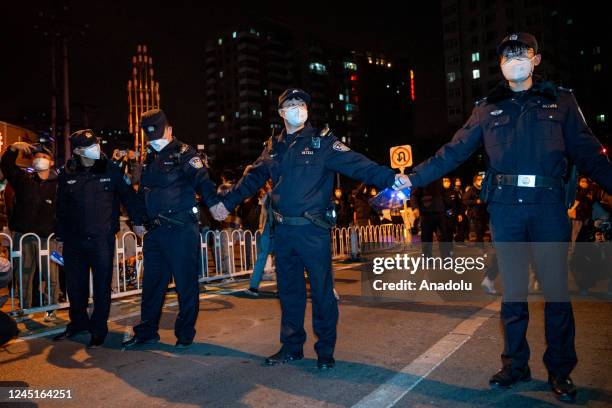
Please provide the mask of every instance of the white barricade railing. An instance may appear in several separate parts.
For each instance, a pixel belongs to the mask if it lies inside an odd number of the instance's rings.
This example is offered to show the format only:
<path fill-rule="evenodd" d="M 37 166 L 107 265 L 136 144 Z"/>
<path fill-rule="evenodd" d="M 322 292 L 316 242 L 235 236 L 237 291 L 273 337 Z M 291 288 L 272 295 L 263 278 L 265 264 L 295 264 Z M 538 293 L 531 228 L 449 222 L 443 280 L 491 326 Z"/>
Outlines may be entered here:
<path fill-rule="evenodd" d="M 373 250 L 391 248 L 399 244 L 410 243 L 410 237 L 409 232 L 405 225 L 401 224 L 383 224 L 379 225 L 340 227 L 333 228 L 331 232 L 332 252 L 332 256 L 336 259 L 355 256 L 353 248 L 357 248 L 358 252 L 362 254 Z M 357 241 L 355 247 L 353 241 Z"/>
<path fill-rule="evenodd" d="M 5 233 L 0 233 L 0 239 L 8 251 L 9 258 L 13 267 L 13 280 L 9 290 L 9 312 L 20 315 L 52 310 L 69 306 L 67 302 L 59 303 L 57 300 L 59 288 L 58 267 L 51 259 L 51 253 L 57 245 L 52 235 L 46 239 L 42 239 L 34 233 L 9 235 Z M 257 255 L 257 243 L 262 231 L 255 232 L 242 230 L 209 230 L 200 235 L 200 283 L 230 279 L 251 274 Z M 334 259 L 345 258 L 375 250 L 382 249 L 409 242 L 409 235 L 404 225 L 385 224 L 381 225 L 354 226 L 331 229 L 332 254 Z M 141 293 L 144 269 L 142 241 L 132 232 L 128 230 L 116 235 L 112 283 L 112 299 Z M 38 276 L 38 306 L 33 307 L 29 300 L 33 296 L 23 291 L 36 291 L 32 283 L 34 270 Z M 27 248 L 26 254 L 28 258 L 24 263 L 24 243 Z M 90 279 L 90 294 L 92 284 Z M 34 252 L 33 259 L 29 259 Z"/>
<path fill-rule="evenodd" d="M 53 275 L 59 273 L 58 267 L 51 259 L 50 255 L 57 245 L 52 235 L 46 239 L 42 239 L 34 233 L 9 235 L 5 233 L 0 233 L 2 244 L 7 250 L 9 259 L 13 267 L 13 279 L 9 289 L 8 312 L 14 315 L 22 315 L 53 310 L 69 306 L 68 300 L 59 304 L 55 290 L 59 292 L 59 278 Z M 209 230 L 200 235 L 200 282 L 211 282 L 239 277 L 251 274 L 256 259 L 258 238 L 262 233 L 242 230 L 227 230 L 217 231 Z M 144 269 L 142 241 L 130 230 L 116 234 L 115 251 L 111 285 L 112 299 L 141 293 Z M 34 293 L 38 291 L 38 305 L 33 307 L 29 299 L 33 296 L 25 292 Z M 29 283 L 34 281 L 33 272 L 38 274 L 38 287 Z M 90 278 L 90 297 L 93 295 L 92 282 Z M 28 249 L 24 253 L 24 243 Z"/>

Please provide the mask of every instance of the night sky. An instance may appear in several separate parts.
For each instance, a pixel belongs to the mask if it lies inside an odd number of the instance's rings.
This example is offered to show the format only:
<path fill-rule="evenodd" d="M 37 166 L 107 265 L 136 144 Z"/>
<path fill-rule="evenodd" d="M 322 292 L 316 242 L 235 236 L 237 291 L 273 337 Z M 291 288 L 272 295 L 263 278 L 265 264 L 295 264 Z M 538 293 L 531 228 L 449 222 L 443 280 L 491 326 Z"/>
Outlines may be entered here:
<path fill-rule="evenodd" d="M 311 5 L 298 12 L 286 8 L 287 3 L 280 3 L 279 8 L 264 10 L 257 1 L 242 7 L 232 1 L 232 7 L 210 6 L 208 2 L 187 2 L 180 6 L 175 2 L 107 1 L 91 2 L 63 2 L 69 5 L 69 18 L 72 23 L 90 25 L 84 36 L 75 38 L 70 45 L 70 93 L 73 112 L 73 129 L 82 124 L 82 105 L 88 105 L 90 126 L 96 127 L 127 128 L 127 109 L 126 84 L 130 77 L 131 59 L 138 43 L 148 44 L 160 86 L 162 106 L 173 123 L 176 136 L 194 144 L 204 124 L 204 91 L 203 58 L 205 42 L 223 31 L 232 29 L 240 22 L 253 21 L 263 16 L 279 19 L 334 43 L 351 48 L 368 49 L 399 55 L 409 55 L 415 64 L 417 96 L 420 108 L 429 112 L 438 112 L 445 118 L 442 37 L 439 2 L 423 2 L 428 5 L 410 14 L 398 12 L 396 8 L 320 10 Z M 0 27 L 2 36 L 0 74 L 0 120 L 15 122 L 20 110 L 50 110 L 50 45 L 35 28 L 38 10 L 52 11 L 55 1 L 43 1 L 6 9 Z"/>

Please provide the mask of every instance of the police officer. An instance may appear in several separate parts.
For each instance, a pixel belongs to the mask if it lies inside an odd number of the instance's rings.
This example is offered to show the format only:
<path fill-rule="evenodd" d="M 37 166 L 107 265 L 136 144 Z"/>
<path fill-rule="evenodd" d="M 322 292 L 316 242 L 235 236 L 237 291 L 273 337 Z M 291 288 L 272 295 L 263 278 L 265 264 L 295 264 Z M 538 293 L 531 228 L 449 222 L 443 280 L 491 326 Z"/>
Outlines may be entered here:
<path fill-rule="evenodd" d="M 606 192 L 612 192 L 612 164 L 602 152 L 602 147 L 587 125 L 571 91 L 546 82 L 535 81 L 531 73 L 541 60 L 536 39 L 528 33 L 515 33 L 505 37 L 498 47 L 501 69 L 505 79 L 484 99 L 477 102 L 471 116 L 450 142 L 445 145 L 431 158 L 414 169 L 407 182 L 417 186 L 424 185 L 450 171 L 468 159 L 484 143 L 488 165 L 482 200 L 488 202 L 492 235 L 496 247 L 504 289 L 501 313 L 505 344 L 502 356 L 503 368 L 489 380 L 492 386 L 509 386 L 518 381 L 527 381 L 531 378 L 528 362 L 530 353 L 526 338 L 528 318 L 527 295 L 529 258 L 524 251 L 536 248 L 533 258 L 546 301 L 545 312 L 547 349 L 543 357 L 548 370 L 550 388 L 562 400 L 574 400 L 577 391 L 569 376 L 577 361 L 574 343 L 575 328 L 572 307 L 567 294 L 567 243 L 570 237 L 570 227 L 566 211 L 564 179 L 568 174 L 568 160 L 572 160 L 580 171 L 598 182 Z M 555 243 L 546 251 L 531 242 Z"/>
<path fill-rule="evenodd" d="M 71 338 L 84 331 L 91 331 L 90 348 L 98 347 L 102 345 L 108 332 L 107 322 L 110 310 L 113 261 L 115 246 L 115 235 L 119 230 L 120 201 L 127 209 L 133 218 L 136 214 L 135 193 L 124 177 L 119 167 L 106 158 L 102 153 L 95 133 L 90 129 L 74 132 L 69 139 L 74 155 L 59 172 L 56 235 L 58 239 L 64 242 L 63 253 L 67 292 L 70 302 L 69 314 L 70 322 L 65 331 L 54 338 L 56 340 Z M 90 318 L 87 312 L 89 293 L 89 271 L 91 267 L 93 275 L 93 291 L 94 309 Z"/>
<path fill-rule="evenodd" d="M 307 120 L 311 96 L 302 90 L 293 88 L 285 91 L 279 98 L 278 108 L 280 116 L 284 119 L 285 129 L 277 136 L 270 139 L 262 154 L 250 170 L 236 185 L 213 212 L 216 218 L 256 192 L 271 177 L 273 184 L 272 201 L 278 288 L 282 311 L 281 332 L 282 349 L 265 360 L 266 365 L 275 365 L 301 359 L 306 335 L 303 327 L 306 302 L 305 268 L 310 281 L 313 309 L 313 329 L 318 338 L 315 348 L 318 355 L 318 368 L 331 369 L 335 363 L 333 356 L 336 339 L 336 329 L 338 317 L 337 301 L 334 296 L 331 264 L 330 219 L 326 218 L 332 197 L 335 172 L 384 188 L 394 184 L 396 174 L 392 169 L 378 165 L 347 147 L 327 130 L 317 130 Z M 218 209 L 225 210 L 216 215 Z"/>
<path fill-rule="evenodd" d="M 195 325 L 199 309 L 199 251 L 200 239 L 198 222 L 199 214 L 196 192 L 209 207 L 217 203 L 215 186 L 209 178 L 208 172 L 197 152 L 190 146 L 174 138 L 165 114 L 162 110 L 154 109 L 142 114 L 141 125 L 149 144 L 143 166 L 137 198 L 145 211 L 142 221 L 147 231 L 143 242 L 144 272 L 140 324 L 134 327 L 134 336 L 123 343 L 123 347 L 129 348 L 146 343 L 155 343 L 159 341 L 158 328 L 167 285 L 173 275 L 179 300 L 179 312 L 175 322 L 176 348 L 186 348 L 192 344 L 195 334 Z M 139 236 L 145 232 L 139 225 L 136 229 Z"/>

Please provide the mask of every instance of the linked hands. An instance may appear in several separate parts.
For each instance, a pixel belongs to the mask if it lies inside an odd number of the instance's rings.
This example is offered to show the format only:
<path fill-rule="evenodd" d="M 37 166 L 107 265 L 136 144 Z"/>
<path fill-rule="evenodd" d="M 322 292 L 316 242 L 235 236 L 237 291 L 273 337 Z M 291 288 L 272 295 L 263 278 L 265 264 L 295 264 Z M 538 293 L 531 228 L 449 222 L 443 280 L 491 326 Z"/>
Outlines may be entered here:
<path fill-rule="evenodd" d="M 399 190 L 403 189 L 407 187 L 411 187 L 412 185 L 407 175 L 401 174 L 397 174 L 395 177 L 395 181 L 393 185 L 393 189 L 398 190 Z"/>

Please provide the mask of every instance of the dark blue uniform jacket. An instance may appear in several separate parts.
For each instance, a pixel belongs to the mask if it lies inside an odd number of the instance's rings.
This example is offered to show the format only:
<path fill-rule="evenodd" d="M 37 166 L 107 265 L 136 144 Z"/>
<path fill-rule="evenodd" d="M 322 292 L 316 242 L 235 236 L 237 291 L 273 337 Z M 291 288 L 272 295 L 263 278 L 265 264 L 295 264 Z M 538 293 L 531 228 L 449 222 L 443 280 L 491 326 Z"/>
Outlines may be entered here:
<path fill-rule="evenodd" d="M 63 240 L 68 236 L 100 236 L 116 233 L 119 229 L 120 202 L 126 207 L 131 218 L 136 217 L 135 194 L 133 189 L 126 180 L 119 167 L 104 157 L 89 168 L 85 168 L 75 160 L 71 160 L 68 164 L 59 170 L 58 185 L 56 235 Z"/>
<path fill-rule="evenodd" d="M 330 204 L 334 182 L 334 174 L 338 172 L 349 177 L 383 188 L 391 186 L 395 179 L 395 172 L 390 168 L 376 164 L 362 155 L 351 150 L 330 133 L 318 131 L 308 124 L 297 133 L 289 135 L 284 131 L 276 137 L 270 139 L 267 146 L 249 171 L 233 188 L 223 201 L 229 211 L 246 198 L 254 194 L 269 178 L 273 181 L 272 207 L 284 216 L 301 216 L 306 212 L 321 215 Z"/>
<path fill-rule="evenodd" d="M 166 215 L 189 210 L 196 205 L 196 192 L 200 195 L 203 202 L 209 207 L 219 202 L 216 193 L 216 187 L 209 177 L 208 171 L 194 148 L 175 139 L 159 152 L 148 149 L 147 157 L 143 166 L 138 194 L 139 203 L 141 208 L 146 208 L 145 213 L 149 220 L 161 214 Z"/>
<path fill-rule="evenodd" d="M 492 176 L 497 174 L 546 176 L 556 178 L 566 178 L 568 173 L 568 159 L 575 163 L 581 173 L 593 179 L 607 192 L 612 192 L 612 165 L 602 151 L 602 147 L 586 123 L 571 90 L 553 86 L 550 82 L 536 82 L 527 92 L 513 93 L 504 82 L 497 86 L 487 98 L 477 102 L 469 119 L 456 133 L 451 141 L 439 149 L 435 156 L 416 167 L 409 178 L 414 186 L 424 186 L 448 173 L 467 160 L 480 146 L 484 145 L 487 163 L 487 171 Z M 556 203 L 565 201 L 562 188 L 540 187 L 495 186 L 490 192 L 488 202 L 510 203 Z"/>

